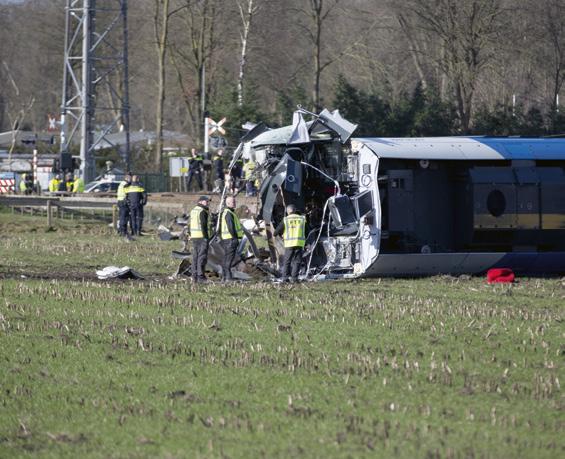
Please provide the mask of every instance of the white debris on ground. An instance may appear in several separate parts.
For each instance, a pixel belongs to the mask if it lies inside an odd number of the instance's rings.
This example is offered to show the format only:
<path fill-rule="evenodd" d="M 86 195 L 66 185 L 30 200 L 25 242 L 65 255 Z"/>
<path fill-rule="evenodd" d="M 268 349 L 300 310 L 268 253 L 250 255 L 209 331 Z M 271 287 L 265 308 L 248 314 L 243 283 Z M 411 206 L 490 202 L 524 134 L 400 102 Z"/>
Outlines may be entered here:
<path fill-rule="evenodd" d="M 97 270 L 96 273 L 97 277 L 102 280 L 109 279 L 145 279 L 142 275 L 133 269 L 127 266 L 121 268 L 114 266 L 108 266 L 100 270 Z"/>

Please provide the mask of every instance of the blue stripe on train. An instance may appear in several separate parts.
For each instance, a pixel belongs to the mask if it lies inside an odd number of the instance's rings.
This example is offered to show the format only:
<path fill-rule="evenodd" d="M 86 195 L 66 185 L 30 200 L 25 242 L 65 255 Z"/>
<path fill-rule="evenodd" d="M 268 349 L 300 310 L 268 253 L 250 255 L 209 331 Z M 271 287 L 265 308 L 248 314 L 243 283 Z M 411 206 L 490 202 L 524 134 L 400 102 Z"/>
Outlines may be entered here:
<path fill-rule="evenodd" d="M 506 159 L 521 159 L 525 160 L 530 159 L 554 160 L 565 159 L 565 139 L 537 139 L 482 137 L 470 137 L 474 140 L 488 146 L 496 151 Z"/>
<path fill-rule="evenodd" d="M 524 253 L 507 253 L 496 263 L 491 267 L 496 268 L 508 267 L 512 269 L 518 274 L 560 274 L 565 273 L 565 252 L 548 252 L 538 253 L 526 252 Z"/>

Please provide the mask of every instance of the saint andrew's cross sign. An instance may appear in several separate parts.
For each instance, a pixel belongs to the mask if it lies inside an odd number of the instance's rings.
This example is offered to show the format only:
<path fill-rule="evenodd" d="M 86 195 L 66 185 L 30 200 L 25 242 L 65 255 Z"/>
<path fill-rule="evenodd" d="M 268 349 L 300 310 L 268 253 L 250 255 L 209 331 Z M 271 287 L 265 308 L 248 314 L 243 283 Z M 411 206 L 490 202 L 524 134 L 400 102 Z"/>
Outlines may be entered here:
<path fill-rule="evenodd" d="M 224 116 L 219 122 L 216 122 L 210 118 L 208 118 L 208 135 L 211 135 L 217 132 L 223 136 L 226 132 L 224 128 L 222 126 L 226 121 L 227 120 Z"/>

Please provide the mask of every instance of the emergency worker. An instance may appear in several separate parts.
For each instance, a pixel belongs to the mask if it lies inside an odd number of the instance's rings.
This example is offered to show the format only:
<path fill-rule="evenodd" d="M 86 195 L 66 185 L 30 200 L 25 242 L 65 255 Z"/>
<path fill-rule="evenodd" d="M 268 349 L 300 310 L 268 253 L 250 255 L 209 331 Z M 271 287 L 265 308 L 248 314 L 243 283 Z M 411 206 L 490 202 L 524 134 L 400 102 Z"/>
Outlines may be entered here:
<path fill-rule="evenodd" d="M 127 173 L 124 177 L 123 181 L 119 184 L 117 192 L 117 205 L 119 214 L 118 233 L 121 236 L 127 236 L 127 226 L 129 220 L 130 222 L 130 226 L 133 231 L 133 226 L 130 219 L 130 214 L 128 205 L 126 201 L 126 189 L 130 186 L 131 182 L 131 175 Z"/>
<path fill-rule="evenodd" d="M 73 181 L 73 185 L 72 192 L 76 194 L 77 193 L 83 193 L 85 188 L 85 186 L 84 181 L 80 175 L 77 175 Z"/>
<path fill-rule="evenodd" d="M 243 171 L 246 188 L 246 196 L 255 196 L 256 192 L 253 176 L 256 166 L 255 162 L 250 159 L 243 165 Z"/>
<path fill-rule="evenodd" d="M 243 170 L 243 161 L 241 157 L 236 160 L 233 167 L 230 172 L 232 187 L 232 193 L 237 194 L 241 187 L 241 182 Z"/>
<path fill-rule="evenodd" d="M 65 184 L 65 191 L 70 193 L 71 192 L 73 191 L 74 183 L 74 178 L 72 174 L 68 174 L 66 175 Z"/>
<path fill-rule="evenodd" d="M 21 194 L 29 194 L 26 182 L 27 182 L 27 174 L 22 174 L 19 185 L 19 190 Z"/>
<path fill-rule="evenodd" d="M 195 148 L 192 148 L 191 153 L 191 157 L 188 161 L 189 165 L 189 169 L 187 179 L 187 191 L 190 191 L 190 189 L 193 178 L 195 178 L 198 184 L 200 192 L 203 188 L 202 168 L 203 158 L 201 154 L 197 153 Z"/>
<path fill-rule="evenodd" d="M 33 174 L 29 173 L 25 174 L 25 178 L 26 194 L 29 195 L 37 191 L 34 183 Z"/>
<path fill-rule="evenodd" d="M 274 234 L 277 236 L 282 234 L 285 248 L 283 265 L 281 271 L 281 281 L 287 282 L 290 274 L 290 281 L 295 282 L 297 281 L 301 263 L 306 236 L 306 220 L 305 216 L 299 214 L 295 206 L 291 204 L 286 207 L 287 215 L 277 227 Z"/>
<path fill-rule="evenodd" d="M 126 199 L 130 214 L 133 235 L 138 236 L 141 234 L 142 223 L 143 219 L 143 207 L 147 201 L 147 196 L 145 190 L 142 186 L 137 175 L 133 175 L 131 185 L 125 189 Z"/>
<path fill-rule="evenodd" d="M 224 251 L 224 257 L 222 265 L 222 280 L 226 282 L 233 280 L 231 268 L 236 255 L 236 252 L 239 244 L 239 240 L 243 237 L 243 232 L 240 220 L 235 213 L 236 202 L 235 197 L 226 197 L 226 206 L 221 214 L 220 225 L 220 234 L 221 244 Z"/>
<path fill-rule="evenodd" d="M 209 222 L 209 206 L 210 198 L 207 196 L 200 196 L 197 205 L 190 211 L 190 234 L 193 245 L 192 272 L 192 282 L 206 282 L 205 269 L 207 261 L 208 245 L 210 239 Z"/>
<path fill-rule="evenodd" d="M 60 184 L 62 183 L 60 174 L 56 174 L 54 178 L 53 178 L 49 181 L 48 188 L 49 192 L 55 192 L 59 191 Z"/>

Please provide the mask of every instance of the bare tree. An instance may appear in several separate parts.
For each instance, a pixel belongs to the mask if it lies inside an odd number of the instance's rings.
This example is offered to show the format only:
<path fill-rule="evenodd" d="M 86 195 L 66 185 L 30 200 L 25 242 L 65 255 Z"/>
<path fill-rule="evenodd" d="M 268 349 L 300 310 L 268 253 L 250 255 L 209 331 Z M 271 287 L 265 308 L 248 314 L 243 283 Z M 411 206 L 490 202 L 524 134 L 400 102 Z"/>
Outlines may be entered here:
<path fill-rule="evenodd" d="M 243 104 L 243 94 L 244 86 L 245 70 L 247 59 L 247 52 L 249 36 L 253 19 L 255 15 L 259 10 L 258 0 L 236 0 L 240 15 L 242 28 L 240 35 L 241 48 L 239 68 L 237 88 L 238 104 L 240 108 Z"/>
<path fill-rule="evenodd" d="M 165 98 L 166 62 L 166 56 L 168 48 L 169 19 L 170 19 L 170 0 L 154 0 L 154 25 L 155 43 L 158 59 L 158 77 L 156 117 L 156 139 L 154 164 L 160 172 L 162 168 L 163 132 L 163 115 Z"/>
<path fill-rule="evenodd" d="M 12 109 L 8 108 L 8 115 L 11 127 L 11 142 L 8 154 L 8 161 L 11 166 L 12 156 L 16 143 L 18 135 L 25 120 L 26 116 L 33 106 L 35 101 L 35 97 L 30 97 L 27 102 L 21 102 L 16 105 L 14 102 Z M 6 62 L 3 61 L 2 64 L 9 80 L 14 91 L 15 101 L 19 101 L 21 97 L 20 90 L 10 71 L 10 69 Z"/>
<path fill-rule="evenodd" d="M 500 0 L 463 0 L 459 1 L 447 0 L 409 0 L 405 6 L 411 13 L 413 25 L 427 36 L 429 40 L 438 40 L 437 54 L 424 56 L 424 58 L 432 60 L 446 77 L 452 88 L 459 117 L 461 131 L 465 133 L 469 132 L 473 106 L 473 101 L 478 80 L 486 65 L 490 62 L 496 51 L 496 42 L 500 28 L 499 19 L 503 11 Z M 403 17 L 401 26 L 411 33 L 408 24 Z M 416 47 L 413 47 L 414 54 L 422 51 Z"/>
<path fill-rule="evenodd" d="M 537 4 L 529 12 L 533 17 L 537 17 L 537 25 L 536 42 L 543 48 L 536 53 L 542 69 L 543 67 L 549 75 L 551 91 L 548 95 L 550 99 L 550 107 L 554 113 L 557 109 L 557 98 L 565 82 L 565 5 L 562 0 L 543 0 L 541 4 Z"/>
<path fill-rule="evenodd" d="M 198 133 L 204 115 L 208 90 L 207 75 L 211 78 L 213 74 L 214 54 L 218 48 L 220 43 L 216 28 L 219 18 L 220 4 L 219 0 L 184 0 L 185 8 L 179 16 L 179 20 L 176 29 L 175 40 L 171 42 L 171 59 L 175 69 L 178 83 L 181 88 L 186 108 L 189 115 L 191 132 L 195 137 Z"/>

